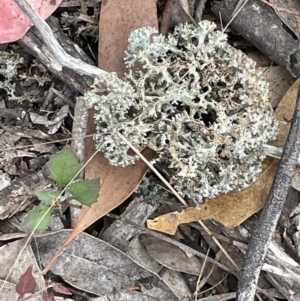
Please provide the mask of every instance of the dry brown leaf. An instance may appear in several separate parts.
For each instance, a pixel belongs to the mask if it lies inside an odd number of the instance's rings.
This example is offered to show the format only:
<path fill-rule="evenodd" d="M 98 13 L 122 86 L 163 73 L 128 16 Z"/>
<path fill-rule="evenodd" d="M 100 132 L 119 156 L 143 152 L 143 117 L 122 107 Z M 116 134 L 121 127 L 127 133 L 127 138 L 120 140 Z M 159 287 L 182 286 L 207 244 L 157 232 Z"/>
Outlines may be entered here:
<path fill-rule="evenodd" d="M 278 146 L 283 146 L 286 140 L 290 127 L 290 123 L 292 119 L 297 97 L 298 90 L 300 83 L 300 78 L 298 78 L 284 96 L 282 100 L 278 106 L 275 112 L 276 116 L 279 121 L 280 128 L 280 132 L 275 142 L 272 143 L 273 145 Z M 295 170 L 291 185 L 296 190 L 300 191 L 300 178 L 299 171 L 300 167 L 298 165 Z"/>
<path fill-rule="evenodd" d="M 211 274 L 207 279 L 207 283 L 215 287 L 220 293 L 224 293 L 228 292 L 228 288 L 221 284 L 222 280 L 226 277 L 226 272 L 217 266 L 213 266 L 212 263 L 206 262 L 206 260 L 198 257 L 194 255 L 188 254 L 178 246 L 177 246 L 154 236 L 145 234 L 140 234 L 139 239 L 140 243 L 150 256 L 155 259 L 158 263 L 167 268 L 175 271 L 198 276 L 202 273 L 202 277 L 206 277 L 206 275 Z"/>
<path fill-rule="evenodd" d="M 277 107 L 280 102 L 287 91 L 288 91 L 295 81 L 295 77 L 294 79 L 287 70 L 280 66 L 270 66 L 269 62 L 267 67 L 262 67 L 258 68 L 263 72 L 263 78 L 269 85 L 269 99 L 271 104 L 273 108 Z"/>
<path fill-rule="evenodd" d="M 299 191 L 300 191 L 300 166 L 297 166 L 294 172 L 294 174 L 292 178 L 291 185 L 293 188 Z"/>
<path fill-rule="evenodd" d="M 297 97 L 298 88 L 300 84 L 300 78 L 298 78 L 286 93 L 283 97 L 276 110 L 275 109 L 275 114 L 276 118 L 279 122 L 279 133 L 275 141 L 269 143 L 275 146 L 282 147 L 284 146 L 287 138 L 290 127 L 290 123 L 292 119 L 295 106 Z"/>
<path fill-rule="evenodd" d="M 151 229 L 174 235 L 178 226 L 182 223 L 188 223 L 200 220 L 214 219 L 227 227 L 236 227 L 257 211 L 263 207 L 273 180 L 279 161 L 276 159 L 267 158 L 263 164 L 263 171 L 258 180 L 252 185 L 244 190 L 227 194 L 221 194 L 217 197 L 213 199 L 207 199 L 205 203 L 197 207 L 190 207 L 180 212 L 174 212 L 160 216 L 152 220 L 147 220 L 147 226 Z"/>
<path fill-rule="evenodd" d="M 188 0 L 179 0 L 179 3 L 182 8 L 187 15 L 190 15 L 189 10 L 189 5 Z"/>
<path fill-rule="evenodd" d="M 170 29 L 171 28 L 180 23 L 187 22 L 189 19 L 189 12 L 188 15 L 185 11 L 185 10 L 189 11 L 189 9 L 188 4 L 185 4 L 186 0 L 168 0 L 165 6 L 165 8 L 163 14 L 161 26 L 161 33 L 166 36 Z"/>
<path fill-rule="evenodd" d="M 128 37 L 133 30 L 140 27 L 149 26 L 158 28 L 158 23 L 156 9 L 156 0 L 132 0 L 122 1 L 112 0 L 108 1 L 102 1 L 100 18 L 99 53 L 98 63 L 101 68 L 107 71 L 116 72 L 120 77 L 125 73 L 126 67 L 123 60 L 124 56 L 124 51 L 126 50 L 128 43 Z"/>
<path fill-rule="evenodd" d="M 101 6 L 100 23 L 99 54 L 99 67 L 107 71 L 113 71 L 117 72 L 119 76 L 123 75 L 126 69 L 123 60 L 124 52 L 127 47 L 129 34 L 134 29 L 145 26 L 149 26 L 158 27 L 156 12 L 156 0 L 131 0 L 123 1 L 111 0 L 109 1 L 103 1 Z M 62 250 L 69 245 L 72 240 L 89 226 L 103 216 L 118 206 L 127 199 L 138 186 L 143 178 L 148 168 L 146 164 L 140 159 L 136 164 L 125 167 L 117 167 L 109 165 L 108 161 L 102 153 L 97 153 L 85 168 L 85 178 L 94 178 L 100 176 L 101 184 L 98 200 L 90 207 L 84 206 L 73 230 L 68 238 L 64 243 L 42 273 L 46 273 L 57 258 Z M 85 149 L 86 147 L 86 159 L 89 159 L 96 151 L 94 142 L 92 138 L 86 138 Z M 94 113 L 92 109 L 89 113 L 88 128 L 88 134 L 95 133 L 95 125 L 93 119 Z M 155 152 L 150 149 L 146 149 L 141 153 L 148 159 L 155 157 Z"/>

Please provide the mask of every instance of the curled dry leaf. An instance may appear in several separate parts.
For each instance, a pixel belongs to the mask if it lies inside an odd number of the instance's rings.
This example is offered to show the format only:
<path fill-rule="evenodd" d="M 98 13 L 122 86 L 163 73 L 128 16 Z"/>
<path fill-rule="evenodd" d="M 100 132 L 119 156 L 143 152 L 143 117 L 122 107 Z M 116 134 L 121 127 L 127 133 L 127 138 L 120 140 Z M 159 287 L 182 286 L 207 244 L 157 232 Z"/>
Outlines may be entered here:
<path fill-rule="evenodd" d="M 0 43 L 7 43 L 15 41 L 23 37 L 28 30 L 32 26 L 31 22 L 25 13 L 21 9 L 13 0 L 1 0 L 0 19 Z M 57 8 L 63 0 L 26 0 L 30 5 L 36 9 L 40 16 L 44 19 L 48 18 Z"/>
<path fill-rule="evenodd" d="M 290 123 L 292 119 L 294 110 L 296 103 L 298 88 L 300 84 L 300 79 L 297 79 L 290 89 L 287 92 L 284 96 L 281 102 L 278 106 L 275 112 L 277 119 L 279 120 L 280 132 L 274 144 L 274 145 L 278 146 L 282 146 L 283 142 L 284 142 L 287 136 L 287 132 L 289 131 L 290 127 Z M 292 181 L 291 186 L 296 190 L 300 191 L 300 180 L 299 165 L 295 171 Z"/>
<path fill-rule="evenodd" d="M 214 219 L 227 227 L 236 227 L 257 211 L 263 207 L 273 180 L 278 164 L 278 159 L 269 159 L 264 160 L 263 171 L 258 180 L 251 186 L 241 191 L 236 191 L 231 193 L 218 195 L 216 198 L 206 200 L 205 203 L 197 207 L 190 207 L 180 212 L 174 212 L 160 216 L 152 220 L 147 220 L 147 226 L 151 229 L 174 235 L 177 229 L 180 224 L 194 222 L 200 220 Z"/>

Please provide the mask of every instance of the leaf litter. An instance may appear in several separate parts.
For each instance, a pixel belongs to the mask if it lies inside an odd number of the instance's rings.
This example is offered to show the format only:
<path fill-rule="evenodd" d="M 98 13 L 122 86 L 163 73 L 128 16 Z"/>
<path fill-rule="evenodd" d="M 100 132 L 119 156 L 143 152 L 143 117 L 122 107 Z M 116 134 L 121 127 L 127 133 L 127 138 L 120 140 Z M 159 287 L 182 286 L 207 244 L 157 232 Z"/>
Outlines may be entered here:
<path fill-rule="evenodd" d="M 21 258 L 19 258 L 15 266 L 6 282 L 3 281 L 8 274 L 10 269 L 14 264 L 19 252 L 24 246 L 27 240 L 26 238 L 10 243 L 1 247 L 0 250 L 1 255 L 0 258 L 1 269 L 0 274 L 0 280 L 1 296 L 0 300 L 18 300 L 20 295 L 23 297 L 26 293 L 36 292 L 39 290 L 43 289 L 45 284 L 44 279 L 40 271 L 30 245 L 26 246 Z M 38 296 L 30 300 L 39 301 L 43 300 Z"/>
<path fill-rule="evenodd" d="M 85 254 L 81 254 L 79 250 L 73 244 L 84 250 L 85 247 L 89 247 L 89 241 L 91 251 L 87 252 L 93 257 L 97 256 L 92 254 L 105 246 L 109 251 L 103 251 L 101 261 L 112 261 L 121 262 L 115 269 L 122 268 L 122 263 L 135 264 L 132 260 L 123 253 L 120 252 L 111 257 L 108 256 L 110 252 L 118 251 L 117 250 L 100 240 L 91 237 L 87 238 L 87 234 L 80 233 L 95 221 L 118 206 L 127 199 L 136 188 L 144 176 L 147 168 L 143 163 L 139 164 L 127 169 L 109 167 L 106 160 L 101 154 L 97 154 L 93 161 L 91 161 L 86 169 L 86 178 L 93 178 L 96 176 L 100 176 L 103 183 L 100 192 L 102 192 L 99 197 L 98 202 L 90 208 L 84 207 L 77 224 L 72 232 L 68 231 L 61 235 L 60 232 L 47 234 L 36 238 L 44 244 L 39 249 L 43 249 L 44 253 L 40 256 L 45 266 L 56 251 L 61 249 L 60 247 L 70 243 L 70 245 L 50 270 L 54 272 L 60 259 L 63 263 L 60 271 L 55 274 L 61 274 L 64 279 L 70 278 L 70 284 L 76 287 L 78 285 L 82 290 L 89 291 L 90 288 L 86 288 L 87 281 L 80 282 L 81 286 L 76 282 L 77 278 L 71 278 L 65 268 L 72 266 L 70 262 L 73 257 L 80 262 L 86 262 Z M 100 40 L 99 57 L 100 67 L 110 71 L 117 71 L 119 75 L 125 71 L 122 59 L 123 57 L 123 51 L 126 47 L 119 47 L 123 41 L 126 45 L 126 37 L 133 28 L 139 27 L 145 25 L 145 22 L 156 22 L 155 12 L 151 11 L 151 15 L 147 9 L 148 16 L 144 17 L 141 13 L 142 9 L 137 7 L 134 13 L 133 8 L 136 4 L 128 4 L 128 7 L 119 7 L 120 3 L 111 1 L 105 8 L 104 2 L 102 5 L 103 14 L 101 18 L 103 35 L 100 35 L 101 41 Z M 208 212 L 205 218 L 212 218 L 219 221 L 225 225 L 231 227 L 238 225 L 260 209 L 263 205 L 264 197 L 267 193 L 268 185 L 262 185 L 270 182 L 276 169 L 277 160 L 273 159 L 265 162 L 265 169 L 258 181 L 253 185 L 252 190 L 244 191 L 222 196 L 219 201 L 215 200 L 207 200 L 205 205 Z M 174 248 L 156 240 L 151 237 L 147 239 L 140 237 L 141 248 L 143 246 L 154 259 L 152 263 L 157 261 L 165 267 L 178 271 L 198 275 L 201 265 L 197 259 L 194 264 L 197 268 L 194 270 L 185 269 L 181 264 L 187 261 L 186 265 L 190 265 L 188 253 L 177 254 Z M 154 283 L 159 286 L 158 294 L 164 294 L 170 293 L 169 288 L 165 286 L 160 277 L 156 276 L 147 269 L 137 266 L 141 269 L 139 273 L 144 275 L 148 275 L 147 281 L 154 281 L 149 283 Z M 140 296 L 139 300 L 143 300 L 145 296 L 135 292 L 125 292 L 121 290 L 131 284 L 125 283 L 117 293 L 113 292 L 112 294 L 115 300 L 120 300 L 125 299 L 131 295 L 132 301 L 136 296 Z M 174 233 L 180 223 L 191 222 L 191 217 L 195 220 L 200 218 L 192 217 L 193 213 L 194 208 L 188 208 L 179 214 L 190 211 L 190 213 L 186 213 L 186 217 L 181 219 L 176 216 L 180 221 L 169 225 L 173 226 L 172 230 L 166 230 Z M 86 139 L 86 146 L 87 158 L 94 152 L 94 148 L 92 139 Z M 110 35 L 111 27 L 114 19 L 121 20 L 121 24 L 117 24 L 116 28 L 121 28 L 123 31 L 116 31 L 116 35 Z M 162 254 L 165 250 L 166 254 L 170 253 L 174 254 L 175 259 L 179 261 L 172 264 L 169 258 L 163 258 Z M 134 248 L 133 243 L 134 239 L 124 244 L 123 249 L 130 253 L 129 247 Z M 122 19 L 123 13 L 126 9 L 130 10 L 127 21 Z M 156 155 L 148 149 L 145 156 L 149 159 Z M 114 272 L 114 268 L 101 265 L 106 271 Z M 135 19 L 138 22 L 130 28 L 125 26 L 131 21 L 134 23 Z M 292 112 L 292 107 L 289 103 L 286 107 L 286 112 Z M 29 275 L 26 271 L 30 265 L 27 262 L 27 266 L 23 270 L 23 275 Z M 241 207 L 235 205 L 238 203 L 243 203 L 246 210 L 241 210 Z M 149 1 L 149 8 L 153 9 L 155 1 Z M 83 275 L 81 271 L 75 270 L 74 274 L 79 275 L 80 278 Z M 91 125 L 91 117 L 89 131 L 93 134 L 94 125 Z M 43 300 L 52 300 L 50 296 L 45 295 Z M 139 272 L 137 272 L 130 276 L 131 281 Z M 249 206 L 255 198 L 259 202 L 254 202 L 253 206 Z M 69 255 L 75 248 L 78 253 Z M 281 130 L 282 136 L 286 135 L 286 128 L 285 131 Z M 114 51 L 120 52 L 120 55 L 113 55 Z M 93 276 L 89 281 L 95 281 L 95 273 Z M 282 113 L 284 121 L 289 120 Z M 137 231 L 133 231 L 138 239 L 139 237 Z M 22 278 L 21 273 L 15 284 Z M 154 210 L 150 209 L 147 218 Z M 229 211 L 234 207 L 238 211 Z M 131 269 L 125 269 L 125 272 L 131 272 Z M 185 4 L 186 1 L 180 1 L 180 4 Z M 121 225 L 127 225 L 126 222 L 121 222 Z M 209 269 L 209 266 L 204 266 L 205 270 Z M 144 300 L 152 300 L 150 296 Z M 142 7 L 147 7 L 144 1 Z M 107 45 L 112 48 L 107 51 Z M 98 271 L 98 276 L 104 273 Z M 176 278 L 179 274 L 172 274 Z M 222 207 L 225 202 L 228 206 Z M 163 228 L 158 228 L 159 231 L 163 231 Z M 135 206 L 130 211 L 134 212 Z M 56 238 L 58 238 L 59 243 L 56 243 Z M 136 223 L 142 223 L 141 219 Z M 69 234 L 68 239 L 63 243 Z M 143 257 L 141 261 L 146 261 Z M 5 275 L 0 277 L 5 279 Z M 179 298 L 181 301 L 185 298 Z M 279 114 L 276 118 L 280 118 Z M 118 287 L 121 283 L 117 283 Z M 168 287 L 172 287 L 170 283 Z M 157 300 L 154 296 L 153 300 Z M 292 100 L 292 95 L 289 99 Z M 92 116 L 92 111 L 89 115 Z M 210 282 L 211 286 L 214 283 Z M 107 288 L 112 290 L 112 287 Z M 186 296 L 190 295 L 187 292 Z M 50 241 L 52 244 L 48 245 Z M 177 282 L 182 284 L 184 282 Z M 148 17 L 152 20 L 149 21 Z M 121 279 L 120 281 L 128 278 Z"/>
<path fill-rule="evenodd" d="M 161 300 L 177 300 L 173 294 L 159 277 L 140 266 L 124 253 L 113 247 L 109 244 L 99 239 L 82 232 L 72 242 L 69 246 L 59 257 L 51 269 L 52 272 L 60 276 L 69 284 L 79 289 L 101 296 L 105 296 L 111 300 L 119 300 L 114 297 L 115 292 L 120 291 L 125 285 L 136 285 L 140 286 L 140 296 L 145 295 L 151 297 L 160 296 Z M 42 265 L 46 265 L 68 236 L 72 230 L 61 230 L 61 231 L 43 235 L 36 238 L 37 246 Z"/>

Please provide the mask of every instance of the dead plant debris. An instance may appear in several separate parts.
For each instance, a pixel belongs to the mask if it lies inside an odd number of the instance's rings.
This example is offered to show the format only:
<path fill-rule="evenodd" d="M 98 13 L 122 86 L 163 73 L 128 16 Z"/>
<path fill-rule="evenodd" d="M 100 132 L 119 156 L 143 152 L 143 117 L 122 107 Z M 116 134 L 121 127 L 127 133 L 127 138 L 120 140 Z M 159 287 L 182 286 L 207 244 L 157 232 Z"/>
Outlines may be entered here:
<path fill-rule="evenodd" d="M 227 7 L 225 1 L 181 0 L 131 0 L 127 1 L 71 0 L 4 0 L 0 12 L 0 262 L 0 300 L 71 301 L 94 300 L 181 300 L 188 301 L 223 297 L 229 300 L 241 295 L 238 272 L 241 267 L 254 224 L 267 199 L 290 128 L 298 91 L 300 70 L 299 63 L 299 23 L 300 7 L 298 1 L 244 1 L 235 0 Z M 234 11 L 239 13 L 225 31 L 231 46 L 257 62 L 257 68 L 269 86 L 269 99 L 280 127 L 277 139 L 265 148 L 274 158 L 269 157 L 263 161 L 263 172 L 250 187 L 208 199 L 198 206 L 190 199 L 180 203 L 167 187 L 148 167 L 142 160 L 125 167 L 111 166 L 103 154 L 96 151 L 92 136 L 95 132 L 94 111 L 81 106 L 81 111 L 75 109 L 85 93 L 90 93 L 95 76 L 115 72 L 121 79 L 128 70 L 124 62 L 129 36 L 133 30 L 148 26 L 158 29 L 163 35 L 171 37 L 176 26 L 188 22 L 195 25 L 200 20 L 213 21 L 221 32 L 232 17 Z M 299 177 L 297 168 L 288 195 L 267 253 L 257 285 L 256 296 L 262 300 L 296 300 L 300 290 L 299 191 Z M 84 179 L 100 178 L 101 184 L 97 201 L 90 208 L 72 201 L 59 205 L 55 200 L 51 200 L 55 205 L 47 231 L 23 232 L 22 223 L 29 211 L 40 203 L 35 194 L 37 190 L 57 190 L 56 183 L 49 175 L 46 162 L 72 141 L 82 155 L 77 160 L 85 162 Z M 156 159 L 159 150 L 153 151 L 150 144 L 141 152 L 166 180 L 178 177 L 174 170 Z M 159 84 L 161 89 L 166 86 L 165 78 L 153 75 L 154 81 L 139 83 L 150 88 Z M 180 98 L 176 106 L 169 107 L 170 124 L 176 119 L 176 111 L 184 112 L 187 107 L 180 107 Z M 175 44 L 182 53 L 182 64 L 187 62 L 192 50 L 185 47 Z M 125 111 L 132 118 L 142 106 L 143 96 L 137 106 Z M 132 71 L 132 77 L 143 70 L 143 65 L 136 65 Z M 177 70 L 182 79 L 176 83 L 179 89 L 185 70 Z M 208 106 L 207 121 L 208 129 L 212 111 Z M 193 74 L 205 74 L 205 67 Z M 157 114 L 163 114 L 168 108 L 162 107 Z M 168 141 L 152 141 L 157 146 Z M 175 53 L 168 53 L 172 58 L 175 65 Z M 130 149 L 127 155 L 133 156 L 134 152 Z M 52 45 L 60 45 L 55 52 Z M 210 138 L 215 133 L 208 131 Z M 208 56 L 207 62 L 214 63 Z"/>

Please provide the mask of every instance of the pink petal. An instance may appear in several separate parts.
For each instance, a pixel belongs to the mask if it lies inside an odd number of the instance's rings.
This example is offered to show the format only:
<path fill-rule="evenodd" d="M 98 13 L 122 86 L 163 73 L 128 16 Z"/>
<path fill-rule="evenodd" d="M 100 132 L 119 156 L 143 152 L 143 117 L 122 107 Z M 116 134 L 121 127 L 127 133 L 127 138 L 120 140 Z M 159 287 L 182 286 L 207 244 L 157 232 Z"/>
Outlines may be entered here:
<path fill-rule="evenodd" d="M 1 0 L 0 17 L 0 43 L 6 43 L 15 41 L 23 37 L 28 30 L 32 25 L 28 17 L 22 11 L 16 3 L 12 0 Z M 27 2 L 33 6 L 38 12 L 40 16 L 44 19 L 48 18 L 57 8 L 63 0 L 27 0 Z"/>

